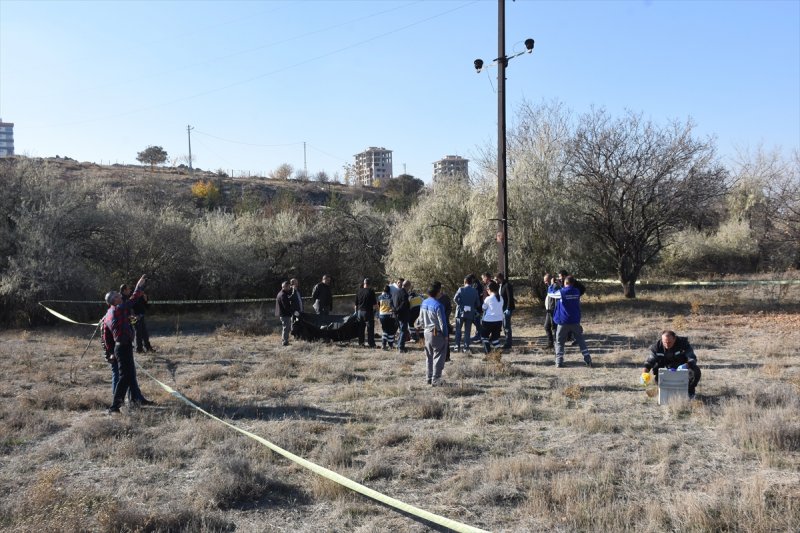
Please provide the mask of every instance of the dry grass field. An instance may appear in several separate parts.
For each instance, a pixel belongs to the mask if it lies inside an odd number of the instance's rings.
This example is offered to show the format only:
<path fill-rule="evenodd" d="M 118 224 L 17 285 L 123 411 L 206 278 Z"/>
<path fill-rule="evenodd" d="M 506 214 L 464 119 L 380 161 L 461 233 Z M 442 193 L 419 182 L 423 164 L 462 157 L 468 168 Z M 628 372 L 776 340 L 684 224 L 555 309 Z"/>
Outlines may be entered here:
<path fill-rule="evenodd" d="M 153 320 L 153 343 L 160 351 L 137 357 L 146 369 L 205 409 L 284 448 L 383 493 L 448 518 L 493 531 L 798 531 L 800 510 L 800 286 L 640 290 L 636 302 L 592 288 L 584 301 L 584 325 L 596 367 L 584 368 L 577 348 L 567 347 L 566 368 L 557 369 L 546 346 L 538 309 L 523 308 L 514 316 L 518 346 L 498 359 L 455 354 L 445 368 L 446 387 L 426 386 L 423 348 L 413 343 L 404 355 L 348 346 L 298 342 L 282 349 L 275 328 L 236 318 L 223 327 L 191 328 L 191 318 L 172 323 L 164 309 Z M 187 407 L 140 374 L 143 392 L 160 405 L 108 415 L 103 411 L 110 401 L 110 372 L 96 341 L 79 362 L 92 328 L 68 327 L 0 332 L 0 529 L 14 531 L 427 531 L 434 528 L 353 493 L 298 466 L 261 445 Z M 647 347 L 665 326 L 691 338 L 704 374 L 695 400 L 661 406 L 637 383 Z"/>

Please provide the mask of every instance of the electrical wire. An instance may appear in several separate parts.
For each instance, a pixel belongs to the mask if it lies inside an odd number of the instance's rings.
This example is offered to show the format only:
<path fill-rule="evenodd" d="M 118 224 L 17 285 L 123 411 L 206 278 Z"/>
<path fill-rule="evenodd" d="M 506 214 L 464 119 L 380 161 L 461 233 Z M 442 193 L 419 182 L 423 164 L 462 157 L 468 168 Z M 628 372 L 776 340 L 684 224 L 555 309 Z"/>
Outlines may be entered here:
<path fill-rule="evenodd" d="M 479 2 L 479 0 L 473 0 L 456 7 L 397 28 L 317 56 L 311 57 L 296 63 L 232 83 L 191 95 L 121 113 L 55 125 L 53 126 L 70 126 L 90 123 L 133 115 L 169 106 L 205 96 L 250 83 L 257 80 L 284 72 L 358 47 L 410 28 L 449 14 Z"/>

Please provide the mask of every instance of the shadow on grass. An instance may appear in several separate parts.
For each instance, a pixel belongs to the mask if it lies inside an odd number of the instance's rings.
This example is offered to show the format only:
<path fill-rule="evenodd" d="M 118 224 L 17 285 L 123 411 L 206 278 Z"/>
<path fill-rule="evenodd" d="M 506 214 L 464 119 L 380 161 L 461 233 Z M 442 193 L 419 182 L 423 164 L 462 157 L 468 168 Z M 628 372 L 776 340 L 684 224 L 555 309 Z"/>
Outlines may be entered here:
<path fill-rule="evenodd" d="M 225 402 L 212 400 L 201 403 L 189 397 L 184 395 L 188 400 L 214 415 L 220 418 L 234 420 L 274 420 L 297 419 L 318 421 L 336 424 L 341 424 L 366 421 L 365 417 L 355 416 L 346 412 L 334 412 L 303 405 L 286 405 L 276 406 L 247 404 L 237 405 Z"/>

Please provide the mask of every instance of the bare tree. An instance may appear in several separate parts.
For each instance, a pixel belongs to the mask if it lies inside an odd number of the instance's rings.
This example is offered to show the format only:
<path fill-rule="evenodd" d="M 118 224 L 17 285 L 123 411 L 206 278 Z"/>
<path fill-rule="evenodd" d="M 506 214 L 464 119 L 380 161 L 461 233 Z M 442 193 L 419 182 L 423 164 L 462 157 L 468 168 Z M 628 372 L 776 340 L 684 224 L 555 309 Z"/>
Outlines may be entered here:
<path fill-rule="evenodd" d="M 640 114 L 629 112 L 623 117 L 613 121 L 603 109 L 592 111 L 581 118 L 575 137 L 568 150 L 570 179 L 565 194 L 572 198 L 579 212 L 590 224 L 583 227 L 597 240 L 606 255 L 614 261 L 616 271 L 626 297 L 635 299 L 635 285 L 643 267 L 655 262 L 665 245 L 665 237 L 689 225 L 698 223 L 726 191 L 727 172 L 716 161 L 714 144 L 709 140 L 702 141 L 693 137 L 691 120 L 684 123 L 673 122 L 664 127 L 643 120 Z"/>
<path fill-rule="evenodd" d="M 269 178 L 276 179 L 284 180 L 288 180 L 291 176 L 294 171 L 293 166 L 287 163 L 283 163 L 274 170 L 269 173 Z"/>
<path fill-rule="evenodd" d="M 753 152 L 746 150 L 740 153 L 734 167 L 736 184 L 729 198 L 729 208 L 732 217 L 747 222 L 758 244 L 759 269 L 783 269 L 800 267 L 800 151 L 795 151 L 789 159 L 778 150 L 765 151 L 761 146 Z"/>

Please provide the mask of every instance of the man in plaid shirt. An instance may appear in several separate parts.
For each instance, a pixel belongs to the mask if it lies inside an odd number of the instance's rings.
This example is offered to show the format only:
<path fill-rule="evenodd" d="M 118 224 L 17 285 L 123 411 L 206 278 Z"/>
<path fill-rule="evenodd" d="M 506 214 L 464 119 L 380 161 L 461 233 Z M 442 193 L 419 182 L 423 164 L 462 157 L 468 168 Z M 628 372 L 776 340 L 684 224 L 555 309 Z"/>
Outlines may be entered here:
<path fill-rule="evenodd" d="M 114 392 L 114 397 L 112 405 L 108 409 L 109 414 L 119 412 L 125 397 L 135 377 L 135 367 L 133 357 L 133 344 L 135 333 L 130 321 L 131 309 L 143 295 L 142 291 L 147 278 L 143 274 L 137 283 L 134 291 L 128 300 L 124 301 L 122 295 L 116 291 L 110 291 L 105 296 L 105 300 L 110 307 L 103 319 L 104 328 L 108 328 L 112 333 L 114 344 L 113 352 L 119 366 L 119 381 Z"/>

